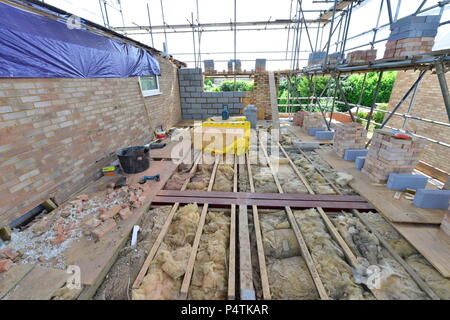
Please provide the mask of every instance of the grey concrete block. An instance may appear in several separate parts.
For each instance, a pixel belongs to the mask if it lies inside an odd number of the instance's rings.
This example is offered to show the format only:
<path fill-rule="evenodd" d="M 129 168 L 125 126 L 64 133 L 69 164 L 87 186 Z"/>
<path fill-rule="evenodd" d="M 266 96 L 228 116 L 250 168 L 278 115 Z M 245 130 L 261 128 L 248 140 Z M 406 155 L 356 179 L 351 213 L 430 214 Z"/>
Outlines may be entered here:
<path fill-rule="evenodd" d="M 428 179 L 426 176 L 418 174 L 419 175 L 407 174 L 402 174 L 390 173 L 387 183 L 387 187 L 392 190 L 403 191 L 407 189 L 412 189 L 416 190 L 425 188 L 428 181 Z"/>
<path fill-rule="evenodd" d="M 179 82 L 180 86 L 189 86 L 190 84 L 190 82 L 186 80 L 183 80 Z"/>
<path fill-rule="evenodd" d="M 228 102 L 228 98 L 218 98 L 218 102 L 226 104 L 228 104 L 229 100 Z"/>
<path fill-rule="evenodd" d="M 368 151 L 367 149 L 349 149 L 345 151 L 344 156 L 344 160 L 349 161 L 355 161 L 356 159 L 356 157 L 365 156 L 367 155 Z"/>
<path fill-rule="evenodd" d="M 205 97 L 213 97 L 214 96 L 214 92 L 210 92 L 204 91 L 206 92 L 203 92 L 202 96 Z"/>
<path fill-rule="evenodd" d="M 209 114 L 215 115 L 219 115 L 218 111 L 215 109 L 208 109 L 207 112 Z"/>
<path fill-rule="evenodd" d="M 190 93 L 186 92 L 180 92 L 180 96 L 181 98 L 185 98 L 190 97 Z"/>
<path fill-rule="evenodd" d="M 306 150 L 313 150 L 319 148 L 320 148 L 320 144 L 316 142 L 308 142 L 294 141 L 293 145 L 299 149 Z"/>
<path fill-rule="evenodd" d="M 197 102 L 196 99 L 197 98 L 186 98 L 186 102 L 190 103 L 194 103 Z"/>
<path fill-rule="evenodd" d="M 203 119 L 203 115 L 199 114 L 195 114 L 197 115 L 193 115 L 192 118 L 193 119 L 199 119 L 197 120 Z"/>
<path fill-rule="evenodd" d="M 240 102 L 240 98 L 229 98 L 229 102 L 232 103 L 236 103 Z"/>
<path fill-rule="evenodd" d="M 192 69 L 187 69 L 189 70 L 188 73 L 191 74 L 200 74 L 202 73 L 202 69 L 200 68 L 190 68 Z"/>
<path fill-rule="evenodd" d="M 217 101 L 218 103 L 217 98 L 207 98 L 207 102 L 210 103 L 217 103 Z"/>
<path fill-rule="evenodd" d="M 178 70 L 179 74 L 189 74 L 191 69 L 189 68 L 182 68 Z"/>
<path fill-rule="evenodd" d="M 201 109 L 202 108 L 202 104 L 197 103 L 193 103 L 192 105 L 191 103 L 191 108 L 196 109 Z"/>
<path fill-rule="evenodd" d="M 447 210 L 449 208 L 450 194 L 450 190 L 434 190 L 418 189 L 412 203 L 417 207 L 422 208 Z"/>
<path fill-rule="evenodd" d="M 238 108 L 243 109 L 244 107 L 245 106 L 241 103 L 236 103 L 238 104 L 234 104 L 235 108 Z"/>
<path fill-rule="evenodd" d="M 222 104 L 216 103 L 218 104 L 213 104 L 212 106 L 213 108 L 222 109 L 223 108 L 223 104 Z"/>
<path fill-rule="evenodd" d="M 234 96 L 234 92 L 223 92 L 223 97 L 233 97 Z"/>
<path fill-rule="evenodd" d="M 191 80 L 189 81 L 190 85 L 190 86 L 194 86 L 199 87 L 197 86 L 202 86 L 202 82 L 200 81 L 195 80 Z"/>
<path fill-rule="evenodd" d="M 207 99 L 205 98 L 196 98 L 196 102 L 199 103 L 206 103 L 207 101 Z"/>
<path fill-rule="evenodd" d="M 191 92 L 190 95 L 191 97 L 198 98 L 202 96 L 202 94 L 198 92 Z"/>
<path fill-rule="evenodd" d="M 234 93 L 233 91 L 233 96 L 239 98 L 241 98 L 245 96 L 245 92 L 241 91 L 235 91 Z"/>
<path fill-rule="evenodd" d="M 211 92 L 213 93 L 212 97 L 219 98 L 223 97 L 223 92 Z"/>
<path fill-rule="evenodd" d="M 198 92 L 197 89 L 197 87 L 186 87 L 186 91 L 189 92 Z"/>
<path fill-rule="evenodd" d="M 181 105 L 182 108 L 185 109 L 191 108 L 191 104 L 185 103 L 182 102 Z"/>

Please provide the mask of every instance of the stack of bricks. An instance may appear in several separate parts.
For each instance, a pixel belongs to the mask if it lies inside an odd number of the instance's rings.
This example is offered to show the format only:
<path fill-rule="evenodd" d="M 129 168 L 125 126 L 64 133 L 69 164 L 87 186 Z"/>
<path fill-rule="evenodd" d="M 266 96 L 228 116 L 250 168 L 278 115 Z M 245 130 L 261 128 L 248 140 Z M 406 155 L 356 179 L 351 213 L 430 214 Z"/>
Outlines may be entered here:
<path fill-rule="evenodd" d="M 304 114 L 303 124 L 303 128 L 306 133 L 308 133 L 309 129 L 314 128 L 325 128 L 325 125 L 323 117 L 321 113 L 315 112 L 310 112 L 312 113 L 308 113 Z"/>
<path fill-rule="evenodd" d="M 309 55 L 308 62 L 308 66 L 318 65 L 319 64 L 323 64 L 327 55 L 327 53 L 318 51 L 319 52 L 311 52 Z"/>
<path fill-rule="evenodd" d="M 427 142 L 423 139 L 418 138 L 404 139 L 397 139 L 391 131 L 383 130 L 376 130 L 372 139 L 371 147 L 366 157 L 364 166 L 362 170 L 373 182 L 381 184 L 386 184 L 390 173 L 402 173 L 407 174 L 412 173 L 419 161 L 420 154 L 424 149 Z"/>
<path fill-rule="evenodd" d="M 399 20 L 391 25 L 391 33 L 386 44 L 386 49 L 383 57 L 386 58 L 413 56 L 426 54 L 431 52 L 434 44 L 434 40 L 439 26 L 440 16 L 436 15 L 430 16 L 409 16 Z"/>
<path fill-rule="evenodd" d="M 367 132 L 363 126 L 364 125 L 354 122 L 350 122 L 348 123 L 339 123 L 335 125 L 335 130 L 333 148 L 339 156 L 343 157 L 346 150 L 351 149 L 361 149 L 365 148 Z"/>
<path fill-rule="evenodd" d="M 266 59 L 256 59 L 255 64 L 255 73 L 262 73 L 266 71 Z"/>
<path fill-rule="evenodd" d="M 237 60 L 231 59 L 233 60 L 229 60 L 227 65 L 228 69 L 228 73 L 238 73 L 242 71 L 241 68 L 241 60 L 239 59 L 235 59 Z M 234 68 L 233 70 L 233 66 L 234 64 Z"/>
<path fill-rule="evenodd" d="M 305 115 L 309 113 L 307 112 L 302 110 L 295 113 L 293 119 L 293 124 L 294 126 L 298 126 L 302 127 L 303 125 Z"/>
<path fill-rule="evenodd" d="M 344 57 L 345 57 L 343 53 L 341 53 L 337 52 L 337 53 L 330 54 L 328 57 L 328 62 L 331 64 L 336 64 L 343 63 Z"/>
<path fill-rule="evenodd" d="M 347 54 L 347 63 L 352 65 L 363 64 L 367 64 L 372 61 L 376 60 L 377 53 L 377 49 L 371 49 L 367 50 L 359 50 L 353 51 Z"/>

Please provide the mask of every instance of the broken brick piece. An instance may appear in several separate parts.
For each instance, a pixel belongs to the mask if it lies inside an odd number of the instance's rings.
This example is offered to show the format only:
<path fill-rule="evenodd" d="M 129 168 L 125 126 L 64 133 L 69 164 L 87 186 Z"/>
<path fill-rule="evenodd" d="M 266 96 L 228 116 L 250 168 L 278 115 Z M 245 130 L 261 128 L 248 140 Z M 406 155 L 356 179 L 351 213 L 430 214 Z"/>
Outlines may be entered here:
<path fill-rule="evenodd" d="M 119 214 L 122 220 L 125 220 L 129 218 L 133 213 L 130 209 L 131 208 L 127 207 L 123 209 L 119 212 Z"/>
<path fill-rule="evenodd" d="M 98 240 L 104 236 L 113 229 L 114 229 L 117 224 L 116 223 L 114 219 L 111 218 L 106 220 L 102 223 L 96 228 L 92 231 L 92 235 L 95 240 Z"/>
<path fill-rule="evenodd" d="M 0 273 L 3 272 L 5 272 L 9 270 L 13 263 L 13 261 L 9 259 L 3 259 L 1 260 L 0 261 Z"/>
<path fill-rule="evenodd" d="M 13 261 L 19 256 L 19 253 L 13 249 L 11 248 L 7 248 L 0 250 L 0 258 L 3 259 L 9 259 Z"/>
<path fill-rule="evenodd" d="M 100 225 L 101 221 L 102 220 L 100 220 L 95 217 L 90 217 L 90 218 L 84 221 L 84 225 L 85 225 L 90 228 L 94 228 Z"/>
<path fill-rule="evenodd" d="M 56 237 L 53 239 L 51 241 L 52 244 L 55 245 L 59 244 L 63 242 L 67 239 L 65 235 L 62 233 L 58 233 Z"/>
<path fill-rule="evenodd" d="M 104 221 L 109 219 L 113 217 L 117 214 L 119 213 L 119 211 L 123 208 L 119 205 L 115 205 L 106 212 L 100 215 L 100 218 Z"/>

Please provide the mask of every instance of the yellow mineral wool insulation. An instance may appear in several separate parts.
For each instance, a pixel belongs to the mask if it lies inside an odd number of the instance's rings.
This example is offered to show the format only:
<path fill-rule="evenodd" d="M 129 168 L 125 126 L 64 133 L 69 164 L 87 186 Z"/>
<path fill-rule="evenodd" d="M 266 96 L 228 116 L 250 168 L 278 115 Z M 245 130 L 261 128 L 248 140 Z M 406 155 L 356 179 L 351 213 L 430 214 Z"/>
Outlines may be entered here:
<path fill-rule="evenodd" d="M 340 233 L 349 245 L 357 255 L 358 259 L 361 264 L 355 272 L 355 277 L 357 277 L 359 282 L 364 283 L 372 289 L 377 294 L 377 298 L 385 300 L 393 300 L 428 299 L 427 295 L 421 290 L 414 281 L 399 263 L 391 256 L 387 250 L 380 246 L 378 239 L 367 230 L 358 219 L 349 214 L 342 214 L 332 219 Z"/>
<path fill-rule="evenodd" d="M 316 171 L 313 165 L 312 165 L 304 158 L 299 155 L 292 157 L 292 152 L 290 157 L 295 158 L 294 163 L 303 174 L 308 181 L 315 193 L 322 194 L 336 194 L 336 192 L 329 186 L 327 180 L 318 173 Z"/>
<path fill-rule="evenodd" d="M 345 186 L 350 182 L 353 180 L 353 176 L 344 172 L 337 172 L 336 175 L 335 182 L 340 186 Z"/>
<path fill-rule="evenodd" d="M 377 231 L 408 264 L 412 266 L 415 271 L 424 279 L 436 294 L 442 299 L 450 300 L 450 280 L 443 277 L 421 254 L 417 252 L 415 248 L 410 245 L 380 214 L 376 212 L 363 213 L 369 225 Z"/>
<path fill-rule="evenodd" d="M 296 299 L 301 299 L 305 300 L 314 299 L 319 299 L 318 294 L 305 262 L 301 256 L 298 243 L 294 233 L 289 224 L 285 211 L 272 212 L 274 213 L 261 214 L 260 217 L 263 239 L 264 252 L 267 258 L 266 262 L 268 273 L 270 289 L 272 294 L 272 298 L 277 300 Z"/>
<path fill-rule="evenodd" d="M 252 171 L 255 189 L 256 192 L 267 193 L 278 193 L 278 189 L 276 185 L 271 171 L 269 167 L 252 166 Z"/>
<path fill-rule="evenodd" d="M 191 245 L 194 238 L 200 215 L 198 206 L 195 204 L 190 204 L 183 207 L 177 211 L 166 235 L 140 287 L 133 291 L 133 300 L 158 300 L 177 299 L 181 287 L 182 277 L 184 275 L 188 260 L 192 249 Z"/>
<path fill-rule="evenodd" d="M 337 300 L 364 300 L 366 295 L 370 296 L 361 286 L 357 284 L 353 276 L 353 271 L 350 265 L 346 263 L 342 249 L 336 244 L 327 231 L 326 227 L 316 209 L 307 209 L 309 210 L 294 211 L 295 218 L 304 236 L 309 249 L 316 264 L 317 269 L 330 298 Z"/>
<path fill-rule="evenodd" d="M 212 165 L 199 164 L 195 173 L 187 187 L 188 190 L 193 190 L 206 191 L 208 187 L 213 167 Z"/>
<path fill-rule="evenodd" d="M 233 167 L 229 165 L 223 164 L 224 165 L 219 165 L 217 169 L 215 180 L 212 191 L 232 192 L 233 190 L 233 185 L 234 171 Z"/>
<path fill-rule="evenodd" d="M 289 146 L 292 145 L 294 140 L 299 140 L 289 134 L 281 134 L 280 137 L 280 144 Z"/>
<path fill-rule="evenodd" d="M 267 269 L 272 299 L 277 300 L 314 300 L 319 299 L 318 293 L 305 262 L 301 256 L 295 256 L 283 259 L 267 259 Z"/>
<path fill-rule="evenodd" d="M 292 194 L 295 193 L 308 193 L 308 192 L 305 186 L 297 176 L 293 170 L 290 166 L 283 165 L 278 168 L 277 172 L 277 176 L 284 192 Z"/>
<path fill-rule="evenodd" d="M 207 215 L 197 254 L 191 283 L 189 291 L 189 298 L 196 300 L 209 300 L 226 299 L 227 295 L 228 263 L 229 232 L 230 218 L 222 212 L 210 211 Z"/>
<path fill-rule="evenodd" d="M 379 213 L 373 212 L 363 213 L 365 219 L 371 227 L 379 233 L 393 248 L 402 258 L 406 258 L 411 255 L 418 253 L 413 246 L 412 246 L 391 226 Z"/>
<path fill-rule="evenodd" d="M 175 172 L 172 176 L 167 182 L 164 188 L 166 190 L 180 190 L 185 181 L 189 175 L 189 173 L 185 172 Z"/>

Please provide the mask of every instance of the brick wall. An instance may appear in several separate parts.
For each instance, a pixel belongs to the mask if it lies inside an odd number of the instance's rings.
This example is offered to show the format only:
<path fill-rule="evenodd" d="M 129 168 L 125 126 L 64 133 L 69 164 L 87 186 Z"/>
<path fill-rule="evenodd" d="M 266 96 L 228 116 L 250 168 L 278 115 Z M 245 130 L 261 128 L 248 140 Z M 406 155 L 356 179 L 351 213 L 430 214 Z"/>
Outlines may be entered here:
<path fill-rule="evenodd" d="M 203 92 L 203 77 L 201 68 L 184 68 L 179 70 L 179 83 L 181 100 L 182 118 L 185 119 L 204 119 L 221 115 L 224 105 L 228 105 L 229 111 L 231 115 L 238 115 L 242 113 L 243 105 L 241 100 L 244 96 L 244 92 Z"/>
<path fill-rule="evenodd" d="M 0 225 L 20 216 L 47 199 L 54 198 L 57 202 L 61 202 L 97 176 L 101 167 L 110 163 L 114 151 L 124 147 L 148 142 L 154 128 L 160 125 L 170 126 L 179 121 L 181 115 L 176 66 L 167 60 L 158 57 L 161 67 L 160 87 L 163 94 L 144 98 L 140 91 L 138 78 L 110 79 L 0 79 Z"/>
<path fill-rule="evenodd" d="M 268 72 L 261 72 L 255 74 L 253 78 L 254 80 L 254 90 L 251 92 L 246 92 L 246 95 L 244 101 L 249 103 L 243 103 L 246 104 L 250 103 L 256 106 L 258 110 L 257 112 L 258 120 L 270 120 L 272 117 L 270 93 L 269 79 Z M 276 88 L 276 92 L 278 92 L 278 88 L 279 76 L 275 75 Z"/>
<path fill-rule="evenodd" d="M 448 119 L 437 76 L 428 72 L 422 80 L 416 95 L 416 99 L 411 114 L 416 116 L 443 122 L 448 122 Z M 450 143 L 450 129 L 445 127 L 440 126 L 415 120 L 409 119 L 407 125 L 406 129 L 414 133 L 447 143 Z M 420 159 L 420 160 L 429 164 L 446 172 L 450 172 L 450 149 L 433 143 L 428 144 Z M 390 100 L 389 111 L 398 103 L 410 87 L 418 77 L 420 72 L 408 71 L 406 72 L 398 72 L 397 77 Z M 403 122 L 403 118 L 394 116 L 387 125 L 401 129 Z M 396 112 L 400 113 L 406 113 L 411 97 L 409 97 Z M 447 82 L 450 83 L 450 73 L 446 73 Z"/>

